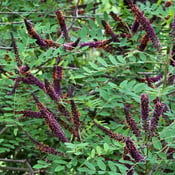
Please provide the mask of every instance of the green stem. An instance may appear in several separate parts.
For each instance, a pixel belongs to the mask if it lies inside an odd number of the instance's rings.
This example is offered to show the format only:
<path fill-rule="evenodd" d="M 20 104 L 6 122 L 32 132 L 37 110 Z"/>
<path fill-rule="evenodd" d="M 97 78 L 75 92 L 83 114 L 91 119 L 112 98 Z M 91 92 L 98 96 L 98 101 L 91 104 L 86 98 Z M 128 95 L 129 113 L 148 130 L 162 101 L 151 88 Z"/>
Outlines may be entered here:
<path fill-rule="evenodd" d="M 148 158 L 149 148 L 148 143 L 149 145 L 149 139 L 150 141 L 148 134 L 150 133 L 147 131 L 145 131 L 145 136 L 146 150 L 146 158 Z M 149 165 L 149 160 L 146 160 L 145 169 L 145 175 L 149 175 L 149 168 L 150 170 Z"/>
<path fill-rule="evenodd" d="M 149 160 L 146 160 L 146 164 L 145 175 L 148 175 L 149 173 Z M 148 157 L 149 149 L 148 144 L 146 144 L 147 149 L 146 156 L 147 157 Z"/>
<path fill-rule="evenodd" d="M 172 58 L 173 47 L 175 43 L 174 38 L 169 49 L 169 53 L 167 48 L 167 53 L 168 53 L 166 57 L 165 56 L 165 61 L 164 65 L 165 65 L 164 73 L 163 88 L 164 89 L 166 87 L 167 83 L 168 74 L 168 70 L 170 63 L 170 61 Z"/>
<path fill-rule="evenodd" d="M 168 55 L 165 59 L 165 63 L 164 74 L 163 87 L 163 89 L 166 87 L 167 83 L 168 72 L 169 62 L 169 57 Z"/>

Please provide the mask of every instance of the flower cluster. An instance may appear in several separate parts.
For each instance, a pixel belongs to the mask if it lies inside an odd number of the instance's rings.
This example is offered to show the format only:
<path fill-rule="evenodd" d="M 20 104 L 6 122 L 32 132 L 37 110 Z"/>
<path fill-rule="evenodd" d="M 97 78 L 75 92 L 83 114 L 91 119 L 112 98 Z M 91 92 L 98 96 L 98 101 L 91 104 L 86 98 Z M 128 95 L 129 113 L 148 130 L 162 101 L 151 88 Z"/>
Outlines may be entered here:
<path fill-rule="evenodd" d="M 59 66 L 55 65 L 53 69 L 53 86 L 57 95 L 60 97 L 62 96 L 61 83 L 62 77 L 63 79 L 63 75 L 62 70 L 63 72 L 62 66 Z"/>
<path fill-rule="evenodd" d="M 80 124 L 80 114 L 75 103 L 73 99 L 71 99 L 70 100 L 71 110 L 72 114 L 72 118 L 71 118 L 73 125 L 74 133 L 73 131 L 74 137 L 76 137 L 80 142 L 80 136 L 79 131 L 81 122 Z M 72 98 L 73 94 L 73 87 L 69 87 L 68 92 L 68 96 L 71 98 Z"/>
<path fill-rule="evenodd" d="M 47 47 L 47 44 L 40 36 L 35 30 L 31 23 L 25 19 L 24 21 L 29 35 L 33 38 L 37 40 L 36 43 L 42 47 Z"/>
<path fill-rule="evenodd" d="M 140 82 L 146 82 L 147 83 L 149 87 L 154 88 L 156 87 L 151 83 L 155 83 L 161 80 L 163 76 L 161 75 L 163 74 L 159 74 L 157 75 L 152 77 L 152 76 L 145 75 L 145 78 L 138 78 L 137 76 L 136 80 Z"/>
<path fill-rule="evenodd" d="M 142 94 L 140 98 L 141 117 L 142 121 L 142 127 L 145 132 L 147 136 L 151 137 L 157 133 L 158 122 L 160 117 L 163 113 L 165 110 L 165 104 L 161 103 L 159 98 L 156 98 L 154 101 L 155 105 L 153 115 L 150 121 L 149 118 L 149 96 L 148 98 L 147 94 Z M 141 135 L 141 133 L 136 123 L 129 112 L 130 105 L 125 105 L 124 110 L 126 118 L 127 123 L 132 132 L 138 137 L 142 136 Z"/>
<path fill-rule="evenodd" d="M 126 105 L 125 104 L 124 109 L 126 120 L 127 123 L 132 132 L 138 137 L 142 136 L 141 135 L 141 133 L 135 121 L 131 115 L 129 111 L 130 105 Z"/>
<path fill-rule="evenodd" d="M 19 66 L 19 72 L 22 76 L 15 79 L 15 84 L 12 92 L 14 92 L 18 85 L 20 81 L 26 84 L 34 85 L 38 87 L 44 91 L 54 102 L 57 108 L 55 113 L 47 107 L 33 94 L 33 98 L 39 111 L 37 112 L 29 110 L 19 111 L 15 113 L 19 114 L 23 114 L 24 117 L 37 118 L 42 118 L 45 122 L 55 137 L 56 136 L 61 142 L 70 142 L 63 129 L 67 130 L 73 135 L 73 139 L 75 138 L 79 141 L 81 141 L 81 126 L 80 113 L 74 100 L 72 90 L 69 89 L 66 99 L 61 87 L 61 82 L 63 78 L 63 67 L 59 65 L 60 61 L 58 61 L 53 67 L 52 84 L 49 80 L 45 79 L 44 83 L 35 77 L 29 70 L 30 69 L 27 65 Z M 131 37 L 126 24 L 122 21 L 120 17 L 112 12 L 110 13 L 113 18 L 117 21 L 119 26 L 127 32 L 117 35 L 115 34 L 111 27 L 106 21 L 102 20 L 102 25 L 104 26 L 106 34 L 110 35 L 112 37 L 110 39 L 79 43 L 80 39 L 79 37 L 75 42 L 71 42 L 66 25 L 65 20 L 61 11 L 57 9 L 56 16 L 62 32 L 66 41 L 69 41 L 69 42 L 62 45 L 64 49 L 68 51 L 72 51 L 76 46 L 81 48 L 87 46 L 90 48 L 102 48 L 111 52 L 117 50 L 110 44 L 113 42 L 120 42 L 119 37 L 127 38 Z M 142 128 L 148 136 L 152 137 L 157 133 L 158 123 L 160 117 L 164 110 L 164 106 L 158 98 L 155 102 L 155 106 L 153 115 L 151 120 L 149 120 L 149 99 L 147 94 L 142 94 L 140 98 L 140 103 L 142 124 Z M 128 6 L 136 17 L 135 21 L 131 29 L 133 33 L 137 31 L 140 24 L 146 32 L 141 41 L 141 43 L 138 48 L 141 51 L 143 51 L 147 45 L 148 41 L 151 40 L 155 48 L 160 49 L 160 44 L 155 32 L 150 22 L 144 15 L 140 10 L 131 0 L 127 0 Z M 139 151 L 136 146 L 134 142 L 131 138 L 114 132 L 108 129 L 94 121 L 96 127 L 100 129 L 112 139 L 122 142 L 125 146 L 123 155 L 123 159 L 131 161 L 136 162 L 144 161 L 144 157 Z M 46 39 L 42 39 L 40 36 L 35 30 L 31 23 L 25 20 L 26 27 L 29 34 L 32 38 L 36 39 L 36 43 L 40 46 L 45 48 L 54 47 L 58 48 L 61 44 L 55 42 L 51 40 Z M 127 124 L 133 133 L 137 137 L 141 137 L 142 134 L 140 129 L 130 112 L 130 106 L 125 104 L 124 109 Z M 53 148 L 39 142 L 33 139 L 29 136 L 30 139 L 37 145 L 38 149 L 44 152 L 55 155 L 64 155 Z M 161 73 L 160 75 L 153 77 L 147 77 L 141 81 L 147 82 L 150 87 L 153 87 L 152 83 L 159 81 L 162 77 Z M 129 175 L 133 174 L 133 165 L 125 164 L 129 169 L 127 173 Z M 118 50 L 122 52 L 122 48 L 119 47 Z M 68 104 L 71 110 L 68 110 L 67 106 Z M 62 114 L 65 118 L 60 117 Z M 59 115 L 56 115 L 58 111 Z"/>
<path fill-rule="evenodd" d="M 163 111 L 164 105 L 160 102 L 158 101 L 155 105 L 155 106 L 152 118 L 150 122 L 150 124 L 149 128 L 150 132 L 149 131 L 150 136 L 152 136 L 156 134 L 157 132 L 158 122 L 161 115 Z"/>
<path fill-rule="evenodd" d="M 69 41 L 70 39 L 68 32 L 68 30 L 66 26 L 65 20 L 63 16 L 62 11 L 58 10 L 54 13 L 56 13 L 56 16 L 59 24 L 61 28 L 61 32 L 62 31 L 66 41 Z"/>
<path fill-rule="evenodd" d="M 118 28 L 119 28 L 127 33 L 128 33 L 128 28 L 126 24 L 122 19 L 120 16 L 113 12 L 110 12 L 111 17 L 117 22 L 117 24 Z"/>
<path fill-rule="evenodd" d="M 115 133 L 110 130 L 106 128 L 94 121 L 95 125 L 100 129 L 111 138 L 117 141 L 125 142 L 126 138 L 123 136 L 117 133 Z"/>
<path fill-rule="evenodd" d="M 43 39 L 40 36 L 35 30 L 31 23 L 27 20 L 25 20 L 26 30 L 27 28 L 28 33 L 32 38 L 36 39 L 36 43 L 41 47 L 49 48 L 52 47 L 56 47 L 56 48 L 60 47 L 61 44 L 54 42 L 53 40 Z M 81 48 L 87 46 L 89 46 L 91 49 L 92 47 L 99 48 L 103 48 L 103 47 L 113 41 L 112 40 L 112 39 L 105 40 L 92 42 L 86 42 L 79 44 L 80 38 L 79 38 L 74 42 L 66 43 L 62 45 L 64 49 L 70 51 L 74 49 L 75 47 L 79 46 Z M 65 21 L 60 10 L 58 10 L 57 12 L 56 10 L 56 15 L 62 30 L 67 41 L 69 38 L 67 30 L 65 23 Z"/>
<path fill-rule="evenodd" d="M 26 110 L 24 111 L 16 111 L 16 114 L 23 114 L 23 117 L 27 117 L 36 118 L 43 118 L 42 115 L 42 113 L 41 112 L 37 112 L 30 110 Z"/>
<path fill-rule="evenodd" d="M 141 114 L 142 122 L 143 130 L 146 132 L 148 132 L 149 128 L 149 96 L 148 98 L 147 94 L 142 94 L 140 99 L 141 103 L 140 102 Z"/>
<path fill-rule="evenodd" d="M 135 145 L 133 141 L 128 137 L 127 136 L 126 143 L 126 147 L 129 153 L 133 159 L 137 162 L 143 161 L 144 159 L 144 157 L 140 154 Z"/>
<path fill-rule="evenodd" d="M 127 148 L 125 145 L 124 149 L 122 157 L 123 157 L 123 160 L 130 161 L 132 161 L 130 157 L 131 156 L 126 155 L 129 153 Z M 127 175 L 133 175 L 134 171 L 133 170 L 133 166 L 127 163 L 125 163 L 125 166 L 128 168 Z"/>
<path fill-rule="evenodd" d="M 136 33 L 139 27 L 139 22 L 136 20 L 135 20 L 131 28 L 131 32 L 134 33 Z"/>
<path fill-rule="evenodd" d="M 110 35 L 114 42 L 119 42 L 118 36 L 114 33 L 110 25 L 104 20 L 102 20 L 102 24 L 105 30 L 105 33 L 108 35 Z"/>
<path fill-rule="evenodd" d="M 148 34 L 145 34 L 142 38 L 139 46 L 138 47 L 139 52 L 140 51 L 144 51 L 149 41 L 149 39 Z"/>
<path fill-rule="evenodd" d="M 97 41 L 89 42 L 85 42 L 80 44 L 80 48 L 87 46 L 91 47 L 89 48 L 94 48 L 92 47 L 97 48 L 102 48 L 106 45 L 112 42 L 112 39 L 109 39 L 105 40 Z"/>
<path fill-rule="evenodd" d="M 159 52 L 161 48 L 160 46 L 160 42 L 155 32 L 155 31 L 150 22 L 144 15 L 142 11 L 140 10 L 138 6 L 134 4 L 132 0 L 126 0 L 127 7 L 128 6 L 131 10 L 131 11 L 134 15 L 136 19 L 136 20 L 143 28 L 146 32 L 149 38 L 153 44 L 154 48 L 155 47 Z"/>
<path fill-rule="evenodd" d="M 33 94 L 33 97 L 38 108 L 43 116 L 45 120 L 47 125 L 48 125 L 50 129 L 56 137 L 57 137 L 63 142 L 69 142 L 68 138 L 67 138 L 62 129 L 56 120 L 55 117 L 51 111 L 44 106 L 45 105 L 41 103 L 37 97 Z"/>
<path fill-rule="evenodd" d="M 63 153 L 56 150 L 52 147 L 47 146 L 49 145 L 43 144 L 41 143 L 36 140 L 32 137 L 31 136 L 26 130 L 25 132 L 27 136 L 37 147 L 40 151 L 50 154 L 60 156 L 64 156 L 64 154 Z"/>
<path fill-rule="evenodd" d="M 54 102 L 58 102 L 58 98 L 59 100 L 58 95 L 55 91 L 55 90 L 47 79 L 45 79 L 45 86 L 46 92 L 50 97 L 52 99 L 56 101 Z"/>

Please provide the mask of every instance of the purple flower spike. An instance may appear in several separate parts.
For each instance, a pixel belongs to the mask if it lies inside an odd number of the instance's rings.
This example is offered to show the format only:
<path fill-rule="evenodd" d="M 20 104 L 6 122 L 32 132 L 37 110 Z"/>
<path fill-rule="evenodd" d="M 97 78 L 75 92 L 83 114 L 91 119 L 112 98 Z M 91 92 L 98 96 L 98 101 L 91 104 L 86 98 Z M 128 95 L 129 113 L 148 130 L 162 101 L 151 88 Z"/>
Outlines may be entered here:
<path fill-rule="evenodd" d="M 27 74 L 29 72 L 30 68 L 27 64 L 25 65 L 23 65 L 19 67 L 19 72 L 23 75 Z"/>
<path fill-rule="evenodd" d="M 135 145 L 133 141 L 128 137 L 126 140 L 126 147 L 129 153 L 133 159 L 137 162 L 143 161 L 144 159 L 144 157 L 140 154 Z"/>
<path fill-rule="evenodd" d="M 46 123 L 54 135 L 59 138 L 62 142 L 69 142 L 68 138 L 67 138 L 62 129 L 56 120 L 54 115 L 51 111 L 50 113 L 50 110 L 44 106 L 34 94 L 32 94 L 37 106 L 40 111 L 46 122 Z"/>
<path fill-rule="evenodd" d="M 68 30 L 66 26 L 65 19 L 64 19 L 62 11 L 58 10 L 55 12 L 56 14 L 57 19 L 62 31 L 66 41 L 69 41 L 70 39 L 68 32 Z"/>
<path fill-rule="evenodd" d="M 39 88 L 45 91 L 45 86 L 43 82 L 42 82 L 32 74 L 27 72 L 24 73 L 23 71 L 23 75 L 25 75 L 25 77 L 19 77 L 15 79 L 15 83 L 13 89 L 11 90 L 12 91 L 7 94 L 9 95 L 13 95 L 11 94 L 15 93 L 16 89 L 18 88 L 19 84 L 21 81 L 26 84 L 38 86 Z"/>
<path fill-rule="evenodd" d="M 27 136 L 37 147 L 37 148 L 43 152 L 50 154 L 56 155 L 60 155 L 59 156 L 61 155 L 62 157 L 64 154 L 56 150 L 52 147 L 50 147 L 47 145 L 43 144 L 36 140 L 26 131 L 25 132 Z"/>
<path fill-rule="evenodd" d="M 102 48 L 111 42 L 112 42 L 112 39 L 108 39 L 106 40 L 97 41 L 89 42 L 81 43 L 80 46 L 80 48 L 87 46 L 91 47 L 90 48 L 94 47 L 95 48 Z"/>
<path fill-rule="evenodd" d="M 70 113 L 64 105 L 60 103 L 59 105 L 58 103 L 58 109 L 61 114 L 66 117 L 69 122 L 71 119 L 71 114 Z"/>
<path fill-rule="evenodd" d="M 74 136 L 79 140 L 80 140 L 80 136 L 79 132 L 80 128 L 80 114 L 78 110 L 74 101 L 75 100 L 70 100 L 71 107 L 72 113 L 72 120 L 74 127 Z"/>
<path fill-rule="evenodd" d="M 149 123 L 148 119 L 149 115 L 149 99 L 147 95 L 148 94 L 142 94 L 140 99 L 141 101 L 140 108 L 141 106 L 141 114 L 142 122 L 143 130 L 146 132 L 148 132 L 149 128 Z"/>
<path fill-rule="evenodd" d="M 79 133 L 81 121 L 80 123 L 80 114 L 75 103 L 73 99 L 70 99 L 71 110 L 72 114 L 72 118 L 71 119 L 73 124 L 74 134 L 73 132 L 74 137 L 76 137 L 80 142 L 80 135 Z M 73 96 L 73 86 L 70 86 L 68 89 L 68 97 L 72 98 Z"/>
<path fill-rule="evenodd" d="M 52 147 L 48 146 L 49 145 L 38 143 L 40 144 L 37 144 L 38 149 L 43 152 L 50 154 L 59 156 L 63 156 L 64 154 L 56 150 Z"/>
<path fill-rule="evenodd" d="M 46 78 L 45 80 L 45 84 L 46 92 L 51 98 L 52 99 L 56 101 L 57 103 L 58 99 L 58 96 L 54 89 L 50 83 Z"/>
<path fill-rule="evenodd" d="M 149 80 L 152 82 L 156 82 L 162 79 L 163 75 L 162 77 L 162 74 L 160 74 L 154 77 L 149 77 Z"/>
<path fill-rule="evenodd" d="M 23 117 L 27 117 L 36 118 L 42 118 L 42 116 L 41 112 L 37 112 L 29 110 L 24 110 L 26 111 L 17 111 L 16 114 L 23 114 Z"/>
<path fill-rule="evenodd" d="M 135 121 L 129 112 L 130 105 L 129 107 L 129 105 L 125 105 L 124 110 L 126 118 L 126 121 L 129 127 L 134 134 L 138 137 L 142 136 L 141 135 L 141 133 Z"/>
<path fill-rule="evenodd" d="M 59 95 L 57 96 L 62 96 L 61 83 L 62 77 L 63 79 L 62 70 L 63 68 L 60 66 L 56 66 L 55 64 L 53 72 L 53 86 L 56 93 L 57 94 Z"/>
<path fill-rule="evenodd" d="M 140 46 L 139 44 L 138 49 L 140 51 L 144 51 L 146 47 L 147 46 L 150 39 L 149 38 L 147 34 L 145 34 L 142 38 L 140 42 Z"/>
<path fill-rule="evenodd" d="M 110 12 L 111 17 L 116 21 L 117 21 L 117 25 L 119 29 L 120 28 L 126 32 L 128 32 L 128 28 L 125 22 L 123 22 L 122 18 L 115 13 L 114 12 Z"/>
<path fill-rule="evenodd" d="M 172 24 L 171 22 L 171 34 L 170 32 L 171 37 L 173 37 L 174 39 L 175 35 L 175 14 L 174 17 Z"/>
<path fill-rule="evenodd" d="M 46 122 L 53 134 L 57 137 L 63 142 L 69 142 L 69 141 L 62 129 L 54 117 L 54 115 L 48 110 L 45 111 L 45 110 L 42 111 L 41 109 L 41 113 L 44 115 L 45 119 Z"/>
<path fill-rule="evenodd" d="M 150 133 L 150 137 L 151 136 L 155 135 L 157 132 L 158 122 L 162 113 L 163 113 L 164 105 L 159 101 L 158 101 L 155 106 L 153 116 L 150 122 L 150 129 L 149 129 L 150 131 L 149 135 Z"/>
<path fill-rule="evenodd" d="M 134 33 L 136 33 L 139 27 L 139 22 L 136 20 L 135 20 L 131 28 L 131 32 Z"/>
<path fill-rule="evenodd" d="M 160 46 L 160 42 L 155 32 L 155 31 L 150 22 L 144 15 L 142 11 L 140 10 L 138 6 L 134 4 L 132 0 L 126 0 L 126 4 L 131 10 L 131 11 L 134 15 L 136 19 L 146 32 L 154 47 L 155 47 L 159 52 L 161 48 Z"/>
<path fill-rule="evenodd" d="M 100 129 L 111 138 L 117 141 L 125 142 L 126 138 L 123 136 L 117 133 L 115 133 L 112 131 L 99 124 L 94 121 L 95 125 Z"/>
<path fill-rule="evenodd" d="M 102 24 L 105 30 L 106 34 L 111 36 L 114 42 L 119 42 L 118 36 L 114 33 L 110 25 L 104 20 L 102 20 Z"/>
<path fill-rule="evenodd" d="M 43 82 L 42 82 L 32 74 L 30 73 L 29 73 L 25 76 L 27 77 L 22 77 L 22 82 L 26 84 L 36 85 L 37 86 L 41 89 L 45 91 L 45 86 Z"/>
<path fill-rule="evenodd" d="M 46 110 L 46 108 L 39 100 L 37 96 L 33 93 L 32 94 L 33 98 L 35 102 L 38 109 L 39 110 Z"/>
<path fill-rule="evenodd" d="M 24 21 L 25 23 L 28 34 L 33 38 L 37 40 L 36 42 L 39 46 L 43 47 L 47 47 L 47 43 L 43 40 L 35 30 L 31 23 L 25 19 Z"/>

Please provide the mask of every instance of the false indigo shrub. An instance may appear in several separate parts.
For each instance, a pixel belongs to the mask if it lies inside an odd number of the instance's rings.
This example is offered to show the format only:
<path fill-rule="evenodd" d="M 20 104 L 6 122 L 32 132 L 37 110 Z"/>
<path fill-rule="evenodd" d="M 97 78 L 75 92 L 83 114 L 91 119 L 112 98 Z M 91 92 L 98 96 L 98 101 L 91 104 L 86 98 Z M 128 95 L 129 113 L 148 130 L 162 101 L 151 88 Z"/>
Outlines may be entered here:
<path fill-rule="evenodd" d="M 76 6 L 71 6 L 69 12 L 56 9 L 57 5 L 52 2 L 41 2 L 53 5 L 55 18 L 50 17 L 50 13 L 45 16 L 37 16 L 43 19 L 43 28 L 46 21 L 50 25 L 42 29 L 37 25 L 36 14 L 29 16 L 30 20 L 25 19 L 24 23 L 29 36 L 23 34 L 24 27 L 19 30 L 23 35 L 10 34 L 15 57 L 12 56 L 7 52 L 3 59 L 8 67 L 1 67 L 2 81 L 1 101 L 6 101 L 2 111 L 2 121 L 7 124 L 7 132 L 1 131 L 4 135 L 0 157 L 12 159 L 26 159 L 33 167 L 29 170 L 31 174 L 35 171 L 36 173 L 71 174 L 146 174 L 174 173 L 173 153 L 175 149 L 174 142 L 174 110 L 173 97 L 174 91 L 170 79 L 174 74 L 173 66 L 174 52 L 174 18 L 171 12 L 171 3 L 158 5 L 143 4 L 139 6 L 135 4 L 131 0 L 127 0 L 126 7 L 122 6 L 120 13 L 109 12 L 110 16 L 104 13 L 104 18 L 95 13 L 106 8 L 103 3 L 80 4 Z M 67 13 L 76 15 L 71 24 L 67 18 Z M 26 50 L 20 47 L 26 39 L 30 41 Z M 86 21 L 86 10 L 90 11 L 92 19 Z M 14 71 L 8 64 L 14 64 L 14 58 L 18 69 Z M 11 174 L 10 169 L 10 164 L 6 163 L 7 174 Z M 154 9 L 150 20 L 146 14 Z M 14 88 L 9 88 L 10 81 L 14 81 Z M 146 9 L 143 13 L 139 7 Z M 13 132 L 17 141 L 12 137 Z M 14 40 L 19 37 L 18 43 Z M 12 129 L 12 120 L 15 129 Z M 167 31 L 169 25 L 172 29 Z M 7 90 L 10 96 L 6 96 Z M 20 174 L 20 168 L 16 173 Z M 31 23 L 31 19 L 36 21 Z M 80 14 L 85 15 L 81 18 Z"/>

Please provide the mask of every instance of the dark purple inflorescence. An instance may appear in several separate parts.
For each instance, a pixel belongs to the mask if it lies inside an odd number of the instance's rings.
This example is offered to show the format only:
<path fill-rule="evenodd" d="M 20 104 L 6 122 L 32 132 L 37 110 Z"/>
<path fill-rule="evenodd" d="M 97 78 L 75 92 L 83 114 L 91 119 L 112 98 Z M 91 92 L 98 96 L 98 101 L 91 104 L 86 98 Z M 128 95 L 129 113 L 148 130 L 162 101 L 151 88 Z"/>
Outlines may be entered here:
<path fill-rule="evenodd" d="M 126 120 L 127 123 L 132 132 L 138 137 L 142 136 L 141 135 L 141 133 L 135 121 L 131 115 L 129 111 L 130 107 L 130 105 L 126 104 L 124 107 L 124 109 Z"/>
<path fill-rule="evenodd" d="M 62 142 L 69 142 L 68 138 L 66 136 L 61 127 L 56 120 L 55 117 L 52 112 L 49 111 L 39 100 L 34 94 L 32 94 L 36 104 L 38 108 L 42 114 L 46 122 L 46 123 L 54 135 L 59 138 Z"/>
<path fill-rule="evenodd" d="M 136 162 L 139 162 L 144 160 L 144 157 L 140 154 L 135 145 L 133 141 L 128 137 L 127 136 L 126 143 L 126 147 L 128 151 L 128 152 L 131 156 Z"/>
<path fill-rule="evenodd" d="M 141 103 L 140 102 L 141 112 L 142 124 L 143 130 L 147 133 L 149 129 L 149 96 L 148 98 L 147 94 L 142 94 L 140 99 Z"/>
<path fill-rule="evenodd" d="M 59 98 L 58 99 L 58 95 L 55 91 L 55 90 L 47 79 L 45 79 L 45 85 L 46 93 L 49 95 L 51 99 L 55 100 L 57 102 Z"/>
<path fill-rule="evenodd" d="M 137 21 L 143 28 L 146 32 L 149 38 L 153 44 L 154 48 L 155 47 L 159 52 L 161 48 L 160 46 L 160 42 L 155 32 L 155 31 L 150 22 L 144 15 L 143 13 L 136 4 L 134 4 L 132 0 L 126 0 L 126 4 L 131 10 L 131 11 L 134 15 Z"/>
<path fill-rule="evenodd" d="M 62 96 L 61 81 L 63 77 L 63 72 L 62 74 L 63 70 L 62 66 L 59 66 L 55 65 L 53 69 L 53 77 L 52 75 L 53 79 L 53 86 L 56 93 L 60 98 Z"/>
<path fill-rule="evenodd" d="M 24 111 L 17 111 L 16 114 L 23 114 L 23 117 L 38 118 L 42 118 L 42 113 L 40 112 L 38 112 L 30 110 L 26 110 Z"/>
<path fill-rule="evenodd" d="M 163 103 L 160 102 L 160 101 L 157 101 L 156 105 L 155 103 L 155 106 L 152 118 L 150 122 L 150 130 L 149 128 L 150 132 L 150 134 L 149 132 L 150 136 L 151 136 L 155 135 L 157 132 L 158 122 L 163 111 L 164 107 Z"/>
<path fill-rule="evenodd" d="M 100 129 L 111 138 L 117 141 L 125 142 L 125 139 L 127 139 L 123 136 L 117 133 L 114 133 L 114 132 L 110 130 L 95 122 L 94 122 L 96 126 Z"/>

